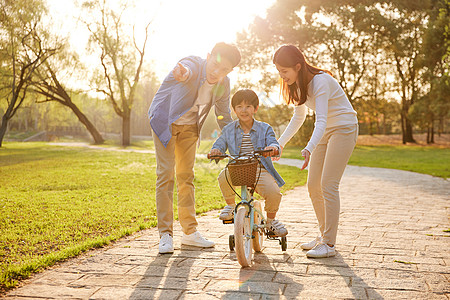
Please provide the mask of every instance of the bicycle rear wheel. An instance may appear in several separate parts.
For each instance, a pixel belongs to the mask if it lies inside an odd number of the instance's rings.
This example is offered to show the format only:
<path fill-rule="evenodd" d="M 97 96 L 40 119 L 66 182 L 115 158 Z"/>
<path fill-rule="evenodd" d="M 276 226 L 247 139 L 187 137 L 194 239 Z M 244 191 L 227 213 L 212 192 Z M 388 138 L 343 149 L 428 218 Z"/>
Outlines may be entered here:
<path fill-rule="evenodd" d="M 260 252 L 262 249 L 264 239 L 264 235 L 263 232 L 258 229 L 257 229 L 253 231 L 253 234 L 254 238 L 252 239 L 253 243 L 253 248 L 256 252 Z M 254 199 L 253 203 L 254 209 L 255 207 L 254 214 L 254 221 L 255 225 L 261 225 L 262 217 L 256 210 L 256 209 L 260 212 L 262 213 L 262 206 L 260 201 Z"/>
<path fill-rule="evenodd" d="M 243 267 L 251 266 L 252 256 L 252 230 L 250 222 L 250 218 L 247 214 L 247 208 L 244 206 L 240 206 L 235 216 L 234 223 L 235 250 L 239 264 Z"/>

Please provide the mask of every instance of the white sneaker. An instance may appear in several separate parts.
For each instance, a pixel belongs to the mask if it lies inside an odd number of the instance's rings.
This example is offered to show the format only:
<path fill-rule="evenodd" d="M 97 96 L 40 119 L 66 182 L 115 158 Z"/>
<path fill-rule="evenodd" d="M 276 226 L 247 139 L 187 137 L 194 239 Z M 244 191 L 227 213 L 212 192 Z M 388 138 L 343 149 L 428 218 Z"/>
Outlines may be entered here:
<path fill-rule="evenodd" d="M 284 226 L 279 220 L 273 219 L 275 220 L 269 221 L 266 224 L 266 228 L 271 231 L 277 236 L 282 237 L 286 236 L 288 233 L 287 229 Z"/>
<path fill-rule="evenodd" d="M 174 251 L 173 244 L 173 240 L 172 236 L 168 233 L 166 233 L 162 235 L 159 243 L 159 252 L 160 254 L 173 253 Z"/>
<path fill-rule="evenodd" d="M 307 243 L 302 243 L 300 247 L 305 250 L 309 250 L 313 249 L 316 245 L 322 241 L 322 238 L 319 236 L 313 240 Z"/>
<path fill-rule="evenodd" d="M 234 218 L 234 212 L 235 206 L 231 205 L 228 205 L 224 207 L 224 208 L 221 212 L 219 216 L 219 219 L 222 220 L 230 220 Z"/>
<path fill-rule="evenodd" d="M 183 233 L 183 235 L 181 239 L 181 243 L 182 245 L 186 245 L 198 247 L 202 247 L 207 248 L 212 247 L 216 244 L 215 243 L 204 238 L 201 235 L 198 231 L 194 232 L 194 233 L 187 235 Z"/>
<path fill-rule="evenodd" d="M 307 257 L 318 258 L 323 258 L 328 257 L 335 256 L 336 252 L 335 251 L 335 246 L 331 247 L 324 243 L 320 243 L 317 245 L 311 250 L 309 250 L 306 254 Z"/>

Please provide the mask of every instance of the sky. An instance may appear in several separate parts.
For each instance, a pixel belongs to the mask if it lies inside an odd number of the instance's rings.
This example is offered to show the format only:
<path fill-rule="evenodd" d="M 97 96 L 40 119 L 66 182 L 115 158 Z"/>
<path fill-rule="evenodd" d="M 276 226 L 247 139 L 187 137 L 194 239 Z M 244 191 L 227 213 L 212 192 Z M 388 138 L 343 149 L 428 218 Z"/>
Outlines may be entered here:
<path fill-rule="evenodd" d="M 146 61 L 151 61 L 158 78 L 162 81 L 167 74 L 175 65 L 178 60 L 186 56 L 195 55 L 206 57 L 216 43 L 221 41 L 234 43 L 237 33 L 248 28 L 256 16 L 266 17 L 266 10 L 277 0 L 228 0 L 224 1 L 210 0 L 136 0 L 138 9 L 130 22 L 136 23 L 136 28 L 143 28 L 148 21 L 152 20 L 151 31 L 147 45 Z M 51 8 L 51 13 L 60 31 L 70 33 L 75 44 L 80 48 L 87 42 L 86 31 L 75 27 L 77 11 L 71 0 L 47 0 Z M 110 3 L 123 0 L 106 0 Z M 233 74 L 229 74 L 233 85 Z"/>

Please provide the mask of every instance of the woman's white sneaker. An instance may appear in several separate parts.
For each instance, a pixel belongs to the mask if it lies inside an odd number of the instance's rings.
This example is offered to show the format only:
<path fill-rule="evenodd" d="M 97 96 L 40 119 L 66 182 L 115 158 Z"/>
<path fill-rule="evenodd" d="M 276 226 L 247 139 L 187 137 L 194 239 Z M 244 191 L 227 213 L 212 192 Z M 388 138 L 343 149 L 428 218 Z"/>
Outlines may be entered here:
<path fill-rule="evenodd" d="M 306 255 L 307 257 L 316 258 L 323 258 L 328 257 L 335 256 L 336 252 L 335 251 L 335 246 L 331 247 L 324 243 L 319 243 L 317 246 L 307 252 Z"/>
<path fill-rule="evenodd" d="M 323 240 L 322 239 L 319 235 L 318 237 L 317 237 L 313 240 L 307 243 L 301 244 L 301 246 L 300 247 L 305 250 L 310 250 L 312 249 Z"/>

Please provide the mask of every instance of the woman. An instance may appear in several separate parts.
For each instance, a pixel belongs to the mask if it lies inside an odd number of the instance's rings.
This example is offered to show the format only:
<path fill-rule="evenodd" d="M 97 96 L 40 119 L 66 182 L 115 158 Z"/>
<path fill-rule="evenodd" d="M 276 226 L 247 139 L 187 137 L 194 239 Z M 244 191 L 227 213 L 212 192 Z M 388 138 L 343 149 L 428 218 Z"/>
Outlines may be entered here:
<path fill-rule="evenodd" d="M 275 52 L 273 61 L 282 80 L 281 87 L 283 97 L 287 104 L 295 104 L 293 117 L 278 141 L 282 149 L 298 130 L 305 120 L 307 107 L 315 111 L 316 119 L 312 135 L 307 145 L 300 153 L 304 158 L 302 170 L 310 163 L 308 175 L 308 190 L 318 220 L 320 235 L 312 241 L 301 245 L 303 249 L 309 250 L 305 255 L 317 258 L 334 256 L 340 206 L 339 189 L 339 184 L 345 168 L 355 146 L 358 133 L 358 124 L 356 113 L 338 82 L 332 76 L 331 72 L 313 66 L 306 62 L 304 55 L 298 48 L 292 45 L 283 45 Z"/>

